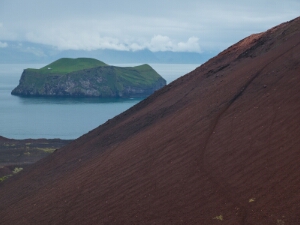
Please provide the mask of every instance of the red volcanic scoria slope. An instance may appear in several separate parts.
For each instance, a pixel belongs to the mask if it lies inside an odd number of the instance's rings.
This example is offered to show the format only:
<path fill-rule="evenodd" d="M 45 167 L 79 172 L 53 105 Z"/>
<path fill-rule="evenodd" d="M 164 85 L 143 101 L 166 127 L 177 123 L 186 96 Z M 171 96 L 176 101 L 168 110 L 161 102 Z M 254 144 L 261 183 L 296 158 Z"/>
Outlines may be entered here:
<path fill-rule="evenodd" d="M 273 28 L 263 33 L 252 35 L 230 47 L 195 70 L 166 86 L 132 108 L 112 119 L 4 182 L 0 185 L 0 224 L 7 224 L 140 224 L 272 224 L 277 225 L 300 224 L 300 56 L 300 17 Z"/>

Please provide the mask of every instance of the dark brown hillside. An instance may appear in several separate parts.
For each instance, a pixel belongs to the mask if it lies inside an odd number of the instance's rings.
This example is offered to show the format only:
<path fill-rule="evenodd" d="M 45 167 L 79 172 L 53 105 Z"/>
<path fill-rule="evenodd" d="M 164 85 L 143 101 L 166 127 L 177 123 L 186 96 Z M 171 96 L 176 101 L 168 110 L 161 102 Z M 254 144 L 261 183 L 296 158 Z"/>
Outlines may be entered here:
<path fill-rule="evenodd" d="M 0 221 L 4 224 L 228 224 L 276 225 L 300 224 L 300 137 L 300 17 L 259 34 L 252 35 L 229 48 L 197 69 L 161 89 L 139 104 L 78 139 L 4 182 L 0 187 Z"/>

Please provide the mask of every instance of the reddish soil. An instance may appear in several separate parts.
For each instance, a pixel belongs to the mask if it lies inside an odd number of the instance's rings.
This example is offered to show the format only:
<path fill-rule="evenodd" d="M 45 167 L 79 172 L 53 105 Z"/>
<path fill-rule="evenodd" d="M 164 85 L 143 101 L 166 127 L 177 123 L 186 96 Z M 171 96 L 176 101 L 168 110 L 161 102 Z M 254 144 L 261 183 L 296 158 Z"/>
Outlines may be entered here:
<path fill-rule="evenodd" d="M 231 224 L 274 225 L 300 224 L 300 138 L 300 17 L 259 34 L 253 35 L 232 46 L 200 67 L 156 92 L 142 102 L 24 170 L 1 184 L 0 189 L 0 217 L 3 224 L 178 224 Z"/>

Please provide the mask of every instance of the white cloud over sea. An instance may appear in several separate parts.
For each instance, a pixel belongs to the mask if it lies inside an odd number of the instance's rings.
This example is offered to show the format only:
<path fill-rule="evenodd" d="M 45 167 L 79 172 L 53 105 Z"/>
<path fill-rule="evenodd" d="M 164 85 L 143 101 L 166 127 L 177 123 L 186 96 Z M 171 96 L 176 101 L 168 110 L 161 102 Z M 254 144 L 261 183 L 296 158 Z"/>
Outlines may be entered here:
<path fill-rule="evenodd" d="M 210 1 L 192 0 L 181 1 L 177 0 L 171 1 L 163 0 L 141 1 L 134 0 L 127 2 L 117 0 L 105 1 L 91 0 L 87 1 L 77 0 L 46 0 L 42 1 L 36 0 L 1 0 L 0 5 L 0 47 L 5 47 L 6 41 L 25 41 L 50 45 L 60 49 L 90 50 L 101 49 L 109 49 L 131 51 L 146 49 L 154 51 L 197 52 L 217 50 L 218 51 L 253 33 L 261 32 L 271 27 L 299 16 L 300 4 L 299 0 L 262 0 L 242 1 L 234 0 L 220 1 L 214 0 Z"/>

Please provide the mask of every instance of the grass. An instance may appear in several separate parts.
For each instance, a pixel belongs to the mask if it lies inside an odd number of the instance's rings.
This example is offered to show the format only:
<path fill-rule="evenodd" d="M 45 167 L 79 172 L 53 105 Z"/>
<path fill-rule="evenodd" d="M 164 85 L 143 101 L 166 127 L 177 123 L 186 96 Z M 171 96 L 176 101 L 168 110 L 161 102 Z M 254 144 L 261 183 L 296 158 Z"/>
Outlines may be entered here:
<path fill-rule="evenodd" d="M 35 149 L 40 150 L 47 153 L 52 153 L 57 149 L 55 148 L 37 148 Z"/>
<path fill-rule="evenodd" d="M 283 220 L 277 219 L 277 225 L 285 225 L 285 222 Z"/>
<path fill-rule="evenodd" d="M 2 182 L 6 180 L 7 179 L 13 175 L 5 175 L 7 176 L 0 177 L 0 182 Z"/>
<path fill-rule="evenodd" d="M 45 66 L 40 69 L 29 69 L 32 70 L 38 70 L 39 73 L 46 74 L 65 74 L 76 71 L 80 70 L 93 68 L 101 66 L 109 66 L 103 62 L 96 59 L 88 58 L 79 58 L 75 59 L 69 58 L 61 58 L 52 63 Z"/>
<path fill-rule="evenodd" d="M 9 178 L 10 177 L 22 171 L 24 169 L 20 167 L 21 168 L 15 167 L 17 168 L 13 168 L 15 169 L 11 172 L 13 173 L 2 177 L 0 177 L 0 182 L 2 182 Z"/>
<path fill-rule="evenodd" d="M 22 171 L 24 169 L 20 167 L 21 168 L 15 167 L 17 168 L 14 168 L 13 172 L 12 170 L 13 174 L 16 174 Z"/>
<path fill-rule="evenodd" d="M 4 143 L 3 146 L 8 147 L 12 147 L 16 145 L 14 144 Z"/>
<path fill-rule="evenodd" d="M 146 64 L 143 65 L 134 67 L 128 67 L 119 69 L 119 67 L 116 67 L 117 72 L 116 74 L 126 82 L 129 82 L 134 85 L 151 85 L 151 84 L 159 79 L 160 79 L 160 75 L 148 65 Z"/>
<path fill-rule="evenodd" d="M 21 77 L 22 85 L 26 86 L 26 88 L 31 89 L 35 89 L 40 92 L 46 83 L 51 84 L 55 78 L 60 78 L 60 77 L 69 73 L 86 69 L 89 69 L 101 66 L 109 66 L 103 62 L 96 59 L 88 58 L 79 58 L 75 59 L 69 58 L 61 58 L 52 63 L 49 64 L 39 69 L 32 69 L 34 68 L 25 69 L 24 72 L 25 75 Z"/>
<path fill-rule="evenodd" d="M 223 221 L 223 215 L 220 215 L 215 217 L 212 219 L 220 220 L 218 221 Z"/>
<path fill-rule="evenodd" d="M 251 203 L 255 201 L 255 198 L 251 198 L 250 200 L 249 198 L 249 203 Z"/>

